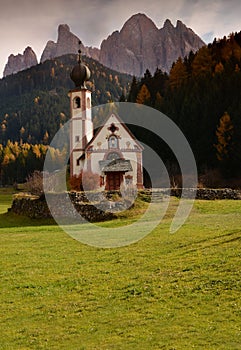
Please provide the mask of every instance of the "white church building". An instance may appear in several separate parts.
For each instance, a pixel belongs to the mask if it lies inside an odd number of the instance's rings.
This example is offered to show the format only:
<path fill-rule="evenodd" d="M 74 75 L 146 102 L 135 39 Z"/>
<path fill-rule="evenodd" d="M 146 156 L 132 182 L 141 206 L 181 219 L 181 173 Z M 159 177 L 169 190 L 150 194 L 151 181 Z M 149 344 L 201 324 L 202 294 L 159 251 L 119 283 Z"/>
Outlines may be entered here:
<path fill-rule="evenodd" d="M 134 136 L 118 115 L 111 113 L 107 118 L 104 124 L 94 133 L 91 111 L 91 91 L 88 90 L 85 83 L 90 77 L 90 71 L 81 61 L 81 53 L 79 49 L 78 63 L 73 69 L 70 76 L 75 84 L 75 89 L 69 91 L 70 103 L 70 148 L 71 152 L 70 159 L 70 176 L 79 175 L 81 171 L 86 171 L 99 174 L 100 184 L 101 189 L 106 190 L 119 190 L 122 184 L 125 186 L 132 185 L 139 189 L 143 188 L 143 174 L 142 157 L 143 147 Z"/>

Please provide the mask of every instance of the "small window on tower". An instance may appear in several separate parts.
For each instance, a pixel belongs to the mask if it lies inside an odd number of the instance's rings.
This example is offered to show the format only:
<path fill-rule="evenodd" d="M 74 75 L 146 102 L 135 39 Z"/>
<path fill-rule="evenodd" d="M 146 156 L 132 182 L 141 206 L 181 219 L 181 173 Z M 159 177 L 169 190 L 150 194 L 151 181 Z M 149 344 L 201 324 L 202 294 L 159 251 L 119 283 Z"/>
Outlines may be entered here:
<path fill-rule="evenodd" d="M 75 136 L 75 142 L 79 142 L 80 140 L 80 136 Z"/>
<path fill-rule="evenodd" d="M 74 98 L 73 103 L 73 108 L 76 109 L 81 108 L 81 101 L 80 96 L 79 98 L 78 96 Z"/>
<path fill-rule="evenodd" d="M 91 108 L 90 99 L 88 96 L 87 101 L 87 109 L 90 109 Z"/>

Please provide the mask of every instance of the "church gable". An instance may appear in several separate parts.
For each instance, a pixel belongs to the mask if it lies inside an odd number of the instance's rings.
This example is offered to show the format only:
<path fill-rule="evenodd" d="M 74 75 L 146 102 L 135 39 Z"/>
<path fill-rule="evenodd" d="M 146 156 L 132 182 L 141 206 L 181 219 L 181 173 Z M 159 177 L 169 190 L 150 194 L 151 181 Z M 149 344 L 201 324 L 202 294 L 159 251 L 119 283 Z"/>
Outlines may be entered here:
<path fill-rule="evenodd" d="M 90 149 L 95 150 L 106 150 L 117 149 L 133 151 L 141 151 L 144 149 L 141 145 L 119 117 L 115 114 L 111 114 L 105 122 L 105 123 L 88 144 L 86 150 Z"/>

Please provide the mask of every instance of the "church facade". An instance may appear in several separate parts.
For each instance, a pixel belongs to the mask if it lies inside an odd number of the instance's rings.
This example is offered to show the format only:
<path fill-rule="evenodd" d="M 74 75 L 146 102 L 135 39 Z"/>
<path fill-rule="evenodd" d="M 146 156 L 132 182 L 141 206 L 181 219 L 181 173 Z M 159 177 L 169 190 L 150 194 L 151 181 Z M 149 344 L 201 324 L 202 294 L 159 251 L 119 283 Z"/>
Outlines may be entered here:
<path fill-rule="evenodd" d="M 105 122 L 98 130 L 95 134 L 92 120 L 91 109 L 91 92 L 86 88 L 85 81 L 89 79 L 90 73 L 88 67 L 82 64 L 79 51 L 79 57 L 78 64 L 72 69 L 71 78 L 75 84 L 75 89 L 69 91 L 70 105 L 70 148 L 71 152 L 70 159 L 70 176 L 78 175 L 83 171 L 90 173 L 99 174 L 99 185 L 102 190 L 119 190 L 121 186 L 133 186 L 139 189 L 143 188 L 143 172 L 142 157 L 143 147 L 116 113 L 110 113 Z"/>

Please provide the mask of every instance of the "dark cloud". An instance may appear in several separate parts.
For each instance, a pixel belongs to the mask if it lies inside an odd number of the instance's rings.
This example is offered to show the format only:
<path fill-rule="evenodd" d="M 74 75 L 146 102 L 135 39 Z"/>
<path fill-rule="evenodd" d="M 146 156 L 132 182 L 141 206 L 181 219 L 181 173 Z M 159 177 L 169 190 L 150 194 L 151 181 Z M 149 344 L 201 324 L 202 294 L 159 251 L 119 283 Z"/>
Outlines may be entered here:
<path fill-rule="evenodd" d="M 99 46 L 103 38 L 105 38 L 115 30 L 120 30 L 126 20 L 132 15 L 139 12 L 144 13 L 152 19 L 160 29 L 167 17 L 175 24 L 177 19 L 181 20 L 203 38 L 206 42 L 210 41 L 215 37 L 221 37 L 228 34 L 233 31 L 237 31 L 241 30 L 240 22 L 241 4 L 240 0 L 212 0 L 148 0 L 91 0 L 87 1 L 79 0 L 2 0 L 1 5 L 0 17 L 1 23 L 1 30 L 0 34 L 1 44 L 0 71 L 3 71 L 4 66 L 10 53 L 16 54 L 23 51 L 26 46 L 30 45 L 39 57 L 48 40 L 56 40 L 57 34 L 57 26 L 61 23 L 67 23 L 70 27 L 73 33 L 80 37 L 84 44 L 95 46 Z"/>

